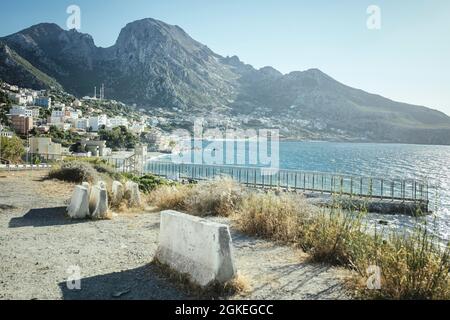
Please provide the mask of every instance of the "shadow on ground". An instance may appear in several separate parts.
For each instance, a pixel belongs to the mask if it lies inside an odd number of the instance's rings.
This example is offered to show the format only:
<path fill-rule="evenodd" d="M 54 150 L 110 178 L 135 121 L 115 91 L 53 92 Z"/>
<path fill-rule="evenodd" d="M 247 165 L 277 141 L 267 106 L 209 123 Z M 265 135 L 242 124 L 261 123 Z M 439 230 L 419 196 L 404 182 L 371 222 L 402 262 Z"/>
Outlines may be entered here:
<path fill-rule="evenodd" d="M 62 296 L 64 300 L 107 300 L 111 299 L 126 300 L 172 300 L 189 299 L 190 297 L 184 293 L 167 279 L 157 273 L 155 265 L 146 265 L 137 268 L 119 272 L 95 276 L 81 279 L 80 286 L 81 290 L 69 289 L 66 282 L 62 282 L 58 284 L 62 292 Z"/>
<path fill-rule="evenodd" d="M 67 217 L 66 212 L 66 207 L 56 207 L 54 208 L 46 208 L 32 209 L 27 212 L 24 216 L 20 217 L 12 218 L 9 223 L 9 227 L 12 228 L 26 227 L 30 226 L 37 227 L 41 227 L 73 224 L 82 223 L 90 220 L 73 220 Z"/>

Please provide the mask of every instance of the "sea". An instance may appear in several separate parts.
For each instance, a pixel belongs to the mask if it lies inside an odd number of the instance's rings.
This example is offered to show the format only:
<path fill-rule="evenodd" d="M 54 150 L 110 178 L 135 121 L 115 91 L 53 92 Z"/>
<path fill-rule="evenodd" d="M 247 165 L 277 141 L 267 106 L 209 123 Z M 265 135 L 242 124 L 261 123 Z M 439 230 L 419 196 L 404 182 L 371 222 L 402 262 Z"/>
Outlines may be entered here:
<path fill-rule="evenodd" d="M 368 214 L 367 219 L 376 223 L 380 221 L 387 222 L 391 229 L 411 229 L 418 223 L 425 225 L 440 241 L 445 242 L 449 241 L 450 231 L 450 146 L 401 144 L 324 142 L 312 141 L 280 141 L 278 149 L 279 160 L 279 168 L 358 176 L 366 176 L 389 179 L 413 179 L 427 181 L 430 187 L 430 207 L 432 213 L 423 218 L 416 218 L 404 215 Z M 193 152 L 203 152 L 208 149 L 218 150 L 222 147 L 226 150 L 226 141 L 202 141 L 203 151 L 198 150 Z M 238 155 L 244 153 L 248 156 L 250 144 L 236 144 L 235 151 Z"/>

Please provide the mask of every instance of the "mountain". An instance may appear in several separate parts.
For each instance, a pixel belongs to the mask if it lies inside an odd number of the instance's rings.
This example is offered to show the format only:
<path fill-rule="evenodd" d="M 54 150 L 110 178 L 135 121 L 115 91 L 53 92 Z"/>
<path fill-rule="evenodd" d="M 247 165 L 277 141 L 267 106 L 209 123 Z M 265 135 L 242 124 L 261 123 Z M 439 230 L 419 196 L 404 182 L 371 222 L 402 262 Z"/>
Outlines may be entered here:
<path fill-rule="evenodd" d="M 149 109 L 157 107 L 176 108 L 189 115 L 201 115 L 218 114 L 223 116 L 250 118 L 252 126 L 278 126 L 285 137 L 300 138 L 439 144 L 450 144 L 450 117 L 440 112 L 424 107 L 397 102 L 344 85 L 317 69 L 292 72 L 284 75 L 270 66 L 258 70 L 243 62 L 237 57 L 223 57 L 191 38 L 182 28 L 149 18 L 127 24 L 121 31 L 115 44 L 108 48 L 97 47 L 91 36 L 73 30 L 67 31 L 54 24 L 45 23 L 36 25 L 6 37 L 0 38 L 0 76 L 3 80 L 25 86 L 44 87 L 60 85 L 67 91 L 78 96 L 91 95 L 94 87 L 104 83 L 106 96 L 129 103 L 134 103 Z"/>
<path fill-rule="evenodd" d="M 24 59 L 13 50 L 0 41 L 0 73 L 2 80 L 3 80 L 9 83 L 24 83 L 27 87 L 38 90 L 50 87 L 62 88 L 57 81 L 33 66 L 28 61 Z"/>

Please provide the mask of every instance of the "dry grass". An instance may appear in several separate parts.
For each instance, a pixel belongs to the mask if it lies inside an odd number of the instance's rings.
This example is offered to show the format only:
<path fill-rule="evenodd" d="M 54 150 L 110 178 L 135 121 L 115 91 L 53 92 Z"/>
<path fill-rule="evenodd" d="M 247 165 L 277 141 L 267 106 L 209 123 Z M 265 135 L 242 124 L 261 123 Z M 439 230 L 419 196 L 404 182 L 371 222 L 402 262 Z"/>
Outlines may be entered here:
<path fill-rule="evenodd" d="M 184 201 L 185 208 L 189 213 L 201 215 L 228 216 L 235 212 L 240 206 L 244 190 L 241 186 L 237 184 L 230 178 L 224 177 L 226 178 L 219 178 L 211 181 L 201 182 L 191 188 L 190 192 Z"/>
<path fill-rule="evenodd" d="M 233 219 L 238 229 L 248 234 L 283 242 L 288 243 L 296 243 L 299 239 L 302 223 L 302 221 L 307 219 L 316 209 L 316 208 L 307 204 L 304 198 L 285 193 L 278 196 L 271 192 L 267 193 L 252 193 L 243 199 L 239 212 L 233 215 Z"/>
<path fill-rule="evenodd" d="M 229 179 L 220 179 L 191 186 L 163 187 L 151 193 L 150 200 L 160 209 L 171 209 L 182 210 L 195 215 L 211 215 L 231 216 L 235 225 L 241 232 L 296 246 L 308 252 L 310 260 L 345 267 L 355 271 L 359 275 L 357 280 L 353 282 L 353 289 L 359 297 L 395 299 L 450 299 L 450 245 L 445 249 L 438 247 L 426 229 L 418 229 L 411 237 L 397 232 L 378 234 L 368 230 L 363 222 L 363 213 L 349 213 L 337 208 L 329 210 L 321 210 L 307 203 L 303 197 L 293 194 L 266 192 L 246 192 Z M 370 265 L 381 267 L 381 290 L 366 290 L 366 283 L 368 276 L 367 269 Z"/>
<path fill-rule="evenodd" d="M 313 209 L 301 197 L 284 195 L 277 196 L 271 193 L 250 196 L 244 200 L 241 209 L 235 218 L 237 228 L 246 233 L 260 236 L 269 239 L 299 246 L 310 254 L 311 261 L 330 263 L 328 264 L 343 266 L 356 271 L 360 280 L 353 282 L 353 288 L 360 297 L 395 299 L 450 299 L 450 248 L 443 250 L 431 239 L 428 231 L 424 228 L 416 230 L 412 236 L 391 232 L 383 235 L 369 232 L 363 223 L 362 214 L 347 213 L 339 209 L 328 211 L 320 211 Z M 369 275 L 366 269 L 370 266 L 378 266 L 381 271 L 381 290 L 368 290 L 365 284 Z"/>
<path fill-rule="evenodd" d="M 229 178 L 220 178 L 215 180 L 202 182 L 195 185 L 162 186 L 150 192 L 148 202 L 162 210 L 171 209 L 182 210 L 194 215 L 205 216 L 209 215 L 222 216 L 228 216 L 234 212 L 240 205 L 244 190 Z"/>
<path fill-rule="evenodd" d="M 192 192 L 191 186 L 187 185 L 180 185 L 178 186 L 163 186 L 156 189 L 149 194 L 148 198 L 148 202 L 156 207 L 161 210 L 173 209 L 176 210 L 185 210 L 185 202 Z"/>
<path fill-rule="evenodd" d="M 204 299 L 221 299 L 237 295 L 244 296 L 250 292 L 250 285 L 246 278 L 239 274 L 236 277 L 225 283 L 214 282 L 205 287 L 202 287 L 193 282 L 188 274 L 181 273 L 173 269 L 166 264 L 162 263 L 156 258 L 150 264 L 160 276 L 167 278 L 179 288 L 191 296 Z"/>

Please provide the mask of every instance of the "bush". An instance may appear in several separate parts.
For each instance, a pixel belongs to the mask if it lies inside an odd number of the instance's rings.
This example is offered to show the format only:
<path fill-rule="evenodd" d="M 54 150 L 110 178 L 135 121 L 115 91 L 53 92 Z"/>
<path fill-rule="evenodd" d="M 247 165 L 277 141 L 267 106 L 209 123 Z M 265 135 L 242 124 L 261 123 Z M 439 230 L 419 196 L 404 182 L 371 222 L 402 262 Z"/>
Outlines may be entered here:
<path fill-rule="evenodd" d="M 21 162 L 21 158 L 24 153 L 25 153 L 25 149 L 23 145 L 22 140 L 16 136 L 11 137 L 13 138 L 1 137 L 0 138 L 0 147 L 1 155 L 0 153 L 1 158 L 8 161 L 12 163 L 17 163 Z"/>
<path fill-rule="evenodd" d="M 185 203 L 186 199 L 191 195 L 192 189 L 190 185 L 179 185 L 177 186 L 162 186 L 152 191 L 149 195 L 149 202 L 154 205 L 160 210 L 166 210 L 170 209 L 177 210 L 185 210 L 186 206 Z"/>
<path fill-rule="evenodd" d="M 70 162 L 65 162 L 52 168 L 48 175 L 49 179 L 56 179 L 71 182 L 77 183 L 88 182 L 92 183 L 98 179 L 98 174 L 96 170 L 89 163 L 77 161 L 72 161 Z"/>
<path fill-rule="evenodd" d="M 117 180 L 121 180 L 121 174 L 117 173 L 113 167 L 105 163 L 99 162 L 97 163 L 93 163 L 92 165 L 95 170 L 99 173 L 104 174 L 111 178 L 112 179 Z"/>
<path fill-rule="evenodd" d="M 313 206 L 309 205 L 303 197 L 288 194 L 276 195 L 272 192 L 266 193 L 254 193 L 250 194 L 242 201 L 242 205 L 238 213 L 235 217 L 235 222 L 238 228 L 248 234 L 254 235 L 288 243 L 296 243 L 299 239 L 301 228 L 304 224 L 304 222 L 310 214 L 317 210 Z"/>
<path fill-rule="evenodd" d="M 144 193 L 148 193 L 160 186 L 168 186 L 175 185 L 175 183 L 171 182 L 168 180 L 154 175 L 148 174 L 140 177 L 132 174 L 126 173 L 121 175 L 126 179 L 134 182 L 139 184 L 139 189 Z"/>
<path fill-rule="evenodd" d="M 219 178 L 214 180 L 201 182 L 193 186 L 192 185 L 192 190 L 188 195 L 184 202 L 185 204 L 185 209 L 192 214 L 197 215 L 229 216 L 235 212 L 240 205 L 244 191 L 242 187 L 230 178 Z"/>
<path fill-rule="evenodd" d="M 160 187 L 150 193 L 150 201 L 160 209 L 174 209 L 183 210 L 195 215 L 205 216 L 206 215 L 229 216 L 239 207 L 243 192 L 242 188 L 230 178 L 220 178 L 215 180 L 203 182 L 193 185 L 176 185 Z"/>

